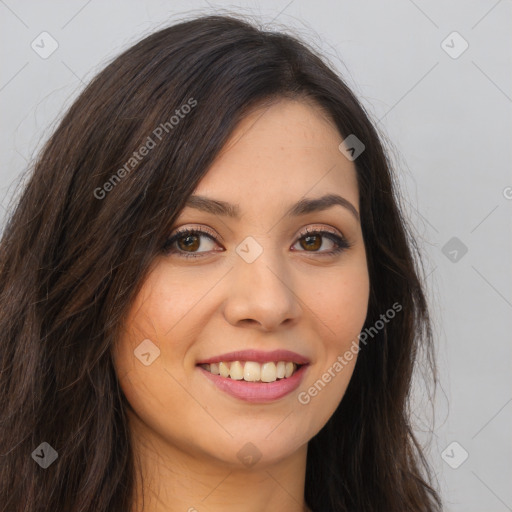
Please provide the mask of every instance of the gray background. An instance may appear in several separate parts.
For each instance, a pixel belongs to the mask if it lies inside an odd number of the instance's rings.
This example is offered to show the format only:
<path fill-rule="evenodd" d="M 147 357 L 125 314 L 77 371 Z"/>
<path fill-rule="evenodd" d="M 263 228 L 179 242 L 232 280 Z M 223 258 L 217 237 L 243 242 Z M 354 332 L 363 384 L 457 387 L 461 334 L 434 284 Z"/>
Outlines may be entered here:
<path fill-rule="evenodd" d="M 0 105 L 2 125 L 0 179 L 1 225 L 23 171 L 79 91 L 113 56 L 148 33 L 192 14 L 232 11 L 257 17 L 270 28 L 288 27 L 320 50 L 335 66 L 366 107 L 382 134 L 392 141 L 390 148 L 405 201 L 404 205 L 425 254 L 428 293 L 434 319 L 440 381 L 435 398 L 435 418 L 431 418 L 420 378 L 415 389 L 414 413 L 419 430 L 427 430 L 433 420 L 435 428 L 427 452 L 439 482 L 448 512 L 500 512 L 512 509 L 511 430 L 512 419 L 511 354 L 512 285 L 510 272 L 512 187 L 511 165 L 512 57 L 512 1 L 386 1 L 268 0 L 234 3 L 210 1 L 28 1 L 0 0 L 1 45 Z M 42 47 L 40 34 L 45 30 L 58 42 L 58 49 L 45 60 L 31 48 L 32 41 Z M 466 40 L 469 47 L 460 56 Z M 51 48 L 47 38 L 43 48 Z M 461 465 L 465 452 L 470 455 Z"/>

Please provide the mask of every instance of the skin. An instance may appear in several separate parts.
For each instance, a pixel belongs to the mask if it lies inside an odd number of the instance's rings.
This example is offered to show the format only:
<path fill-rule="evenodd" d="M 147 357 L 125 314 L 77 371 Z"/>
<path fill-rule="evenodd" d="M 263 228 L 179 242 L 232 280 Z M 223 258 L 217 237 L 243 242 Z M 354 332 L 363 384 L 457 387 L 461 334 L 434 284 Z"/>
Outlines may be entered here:
<path fill-rule="evenodd" d="M 309 101 L 284 99 L 253 111 L 239 125 L 194 193 L 240 205 L 241 218 L 237 220 L 185 207 L 170 233 L 181 227 L 209 228 L 218 241 L 201 235 L 189 251 L 203 253 L 199 258 L 184 258 L 187 245 L 175 243 L 173 252 L 157 257 L 131 308 L 113 355 L 122 390 L 134 410 L 127 413 L 135 454 L 139 458 L 144 479 L 145 498 L 144 507 L 139 496 L 134 512 L 187 511 L 257 512 L 272 510 L 295 512 L 306 510 L 303 499 L 308 441 L 325 425 L 344 395 L 356 361 L 355 356 L 308 404 L 299 403 L 298 394 L 309 389 L 350 348 L 365 323 L 369 296 L 369 280 L 364 242 L 359 221 L 344 207 L 336 205 L 322 211 L 296 217 L 284 217 L 285 210 L 304 197 L 313 199 L 332 192 L 347 198 L 359 213 L 359 197 L 355 166 L 337 149 L 343 138 L 317 106 Z M 240 349 L 272 350 L 281 348 L 295 351 L 311 359 L 300 388 L 281 399 L 266 404 L 245 402 L 224 393 L 209 381 L 196 365 L 202 359 Z M 336 245 L 323 235 L 313 240 L 313 248 L 304 243 L 304 228 L 327 229 L 345 237 L 353 246 L 335 255 L 326 255 Z M 248 264 L 234 249 L 250 235 L 264 250 L 254 262 Z M 146 338 L 160 349 L 160 356 L 146 367 L 134 355 L 134 350 Z M 262 457 L 249 468 L 236 455 L 250 441 Z"/>

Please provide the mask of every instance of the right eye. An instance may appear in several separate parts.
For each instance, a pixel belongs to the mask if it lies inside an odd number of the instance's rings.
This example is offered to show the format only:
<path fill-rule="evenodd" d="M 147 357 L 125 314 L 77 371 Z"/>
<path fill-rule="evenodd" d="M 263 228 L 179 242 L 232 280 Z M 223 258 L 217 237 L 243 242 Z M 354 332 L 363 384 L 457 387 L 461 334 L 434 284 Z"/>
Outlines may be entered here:
<path fill-rule="evenodd" d="M 208 232 L 198 229 L 192 229 L 188 228 L 179 231 L 174 234 L 166 241 L 163 249 L 166 254 L 176 254 L 180 257 L 190 258 L 199 257 L 205 252 L 209 252 L 215 249 L 208 249 L 201 251 L 197 250 L 205 244 L 201 242 L 201 239 L 205 239 L 210 243 L 217 245 L 214 236 Z"/>

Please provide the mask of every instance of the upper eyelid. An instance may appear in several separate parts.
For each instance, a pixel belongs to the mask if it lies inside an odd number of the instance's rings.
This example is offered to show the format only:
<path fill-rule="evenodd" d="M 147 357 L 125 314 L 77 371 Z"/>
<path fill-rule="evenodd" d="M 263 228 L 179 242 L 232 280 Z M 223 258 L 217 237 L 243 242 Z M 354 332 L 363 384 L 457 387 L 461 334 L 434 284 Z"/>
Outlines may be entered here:
<path fill-rule="evenodd" d="M 181 233 L 194 232 L 200 232 L 200 233 L 210 237 L 214 240 L 220 239 L 223 243 L 224 241 L 223 237 L 219 234 L 214 234 L 213 230 L 202 225 L 196 226 L 186 226 L 186 225 L 175 229 L 169 237 L 169 238 L 173 238 Z M 295 236 L 303 236 L 309 232 L 320 232 L 324 231 L 331 233 L 344 239 L 346 238 L 345 234 L 340 230 L 331 226 L 313 224 L 305 227 L 298 231 Z"/>
<path fill-rule="evenodd" d="M 335 228 L 331 227 L 326 227 L 325 225 L 321 227 L 314 227 L 308 226 L 302 230 L 297 233 L 297 235 L 303 235 L 308 233 L 309 232 L 326 232 L 334 234 L 343 238 L 345 238 L 345 235 L 339 230 Z"/>
<path fill-rule="evenodd" d="M 185 226 L 183 227 L 176 228 L 169 238 L 173 238 L 182 233 L 194 232 L 198 232 L 203 235 L 207 236 L 215 240 L 219 239 L 223 242 L 223 238 L 219 235 L 214 234 L 213 230 L 205 227 L 206 226 L 194 227 L 196 226 L 190 227 Z"/>

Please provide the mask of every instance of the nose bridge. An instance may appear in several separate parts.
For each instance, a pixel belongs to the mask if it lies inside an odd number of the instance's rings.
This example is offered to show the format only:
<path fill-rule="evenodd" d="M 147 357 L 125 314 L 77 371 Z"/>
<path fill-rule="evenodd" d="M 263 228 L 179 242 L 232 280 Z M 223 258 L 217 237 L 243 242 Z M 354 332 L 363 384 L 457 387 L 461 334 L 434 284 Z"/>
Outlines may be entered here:
<path fill-rule="evenodd" d="M 233 324 L 250 320 L 255 321 L 267 329 L 275 328 L 285 321 L 290 321 L 297 318 L 300 313 L 300 307 L 294 289 L 294 284 L 286 262 L 270 244 L 264 246 L 253 237 L 248 237 L 237 246 L 234 261 L 234 267 L 230 279 L 230 285 L 225 312 L 226 318 Z"/>

